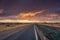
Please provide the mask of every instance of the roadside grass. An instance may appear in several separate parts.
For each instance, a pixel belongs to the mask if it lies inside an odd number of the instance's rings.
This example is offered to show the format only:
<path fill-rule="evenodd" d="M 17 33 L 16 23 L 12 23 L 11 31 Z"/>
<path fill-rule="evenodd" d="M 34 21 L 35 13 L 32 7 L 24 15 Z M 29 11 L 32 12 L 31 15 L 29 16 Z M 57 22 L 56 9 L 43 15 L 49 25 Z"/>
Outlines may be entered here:
<path fill-rule="evenodd" d="M 40 25 L 40 22 L 37 26 L 40 32 L 41 30 L 43 34 L 43 35 L 50 40 L 60 40 L 60 24 L 58 23 L 41 23 Z"/>
<path fill-rule="evenodd" d="M 46 25 L 52 27 L 56 27 L 60 28 L 60 23 L 43 23 L 38 25 Z"/>

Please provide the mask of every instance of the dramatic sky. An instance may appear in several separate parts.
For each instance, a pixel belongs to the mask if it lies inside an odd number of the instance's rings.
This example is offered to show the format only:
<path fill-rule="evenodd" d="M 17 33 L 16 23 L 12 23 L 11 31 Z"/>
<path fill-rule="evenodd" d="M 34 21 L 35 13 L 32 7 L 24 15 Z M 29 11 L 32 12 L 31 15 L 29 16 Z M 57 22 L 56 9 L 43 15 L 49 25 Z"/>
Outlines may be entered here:
<path fill-rule="evenodd" d="M 40 20 L 47 21 L 56 21 L 54 20 L 60 21 L 60 0 L 0 0 L 0 20 L 9 19 L 17 20 L 15 19 L 24 20 L 39 20 L 42 21 Z"/>

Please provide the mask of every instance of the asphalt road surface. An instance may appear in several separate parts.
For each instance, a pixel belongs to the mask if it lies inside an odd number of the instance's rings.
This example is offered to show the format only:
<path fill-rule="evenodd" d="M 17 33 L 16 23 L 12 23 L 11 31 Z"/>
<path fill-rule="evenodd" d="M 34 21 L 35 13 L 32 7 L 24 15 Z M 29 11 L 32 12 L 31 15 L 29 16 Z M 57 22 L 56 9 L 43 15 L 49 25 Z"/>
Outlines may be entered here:
<path fill-rule="evenodd" d="M 0 40 L 40 40 L 38 37 L 36 30 L 34 26 L 34 24 L 29 24 L 31 25 L 28 25 L 25 27 L 12 30 L 7 31 L 0 33 Z"/>
<path fill-rule="evenodd" d="M 60 29 L 56 28 L 50 27 L 43 25 L 31 24 L 29 25 L 28 25 L 24 27 L 11 30 L 10 30 L 3 32 L 0 33 L 0 40 L 60 40 L 60 36 L 56 34 L 60 34 L 59 31 L 60 33 L 59 29 L 60 31 Z"/>

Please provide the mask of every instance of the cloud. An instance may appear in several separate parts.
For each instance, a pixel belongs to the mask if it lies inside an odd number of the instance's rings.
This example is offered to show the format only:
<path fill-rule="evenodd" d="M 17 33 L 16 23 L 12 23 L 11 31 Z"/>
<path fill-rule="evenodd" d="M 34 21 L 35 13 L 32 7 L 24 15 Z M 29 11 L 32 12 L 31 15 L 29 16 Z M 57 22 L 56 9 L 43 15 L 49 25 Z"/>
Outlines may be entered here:
<path fill-rule="evenodd" d="M 45 15 L 47 17 L 58 17 L 60 15 L 56 13 L 50 13 Z"/>
<path fill-rule="evenodd" d="M 36 12 L 37 11 L 33 12 L 24 12 L 17 15 L 18 20 L 19 19 L 23 19 L 26 20 L 24 19 L 31 20 L 40 20 L 43 21 L 41 20 L 47 21 L 45 20 L 49 21 L 48 20 L 50 21 L 55 20 L 60 20 L 60 15 L 59 17 L 60 14 L 56 12 L 58 10 L 59 12 L 59 9 L 56 10 L 55 8 L 55 11 L 47 10 L 38 11 Z"/>
<path fill-rule="evenodd" d="M 6 14 L 2 14 L 7 16 L 2 16 L 2 17 L 0 17 L 0 19 L 40 20 L 40 21 L 46 21 L 46 20 L 48 21 L 49 20 L 49 21 L 52 21 L 52 20 L 60 20 L 60 14 L 59 11 L 60 9 L 57 8 L 53 8 L 53 9 L 52 8 L 47 10 L 29 11 L 28 12 L 20 12 L 20 13 L 17 13 L 15 14 L 15 13 L 11 13 L 9 16 L 7 13 L 9 13 L 10 11 L 6 12 Z M 12 14 L 14 14 L 12 15 Z M 1 14 L 0 15 L 1 15 Z M 8 16 L 7 15 L 8 15 Z"/>
<path fill-rule="evenodd" d="M 60 2 L 56 0 L 57 1 L 47 0 L 2 0 L 4 1 L 0 2 L 1 5 L 0 6 L 4 9 L 0 9 L 0 19 L 22 19 L 35 20 L 60 20 Z M 56 4 L 56 5 L 55 6 L 55 4 Z M 40 11 L 41 10 L 43 11 Z"/>
<path fill-rule="evenodd" d="M 4 9 L 0 9 L 0 13 L 1 15 L 4 11 Z"/>
<path fill-rule="evenodd" d="M 43 11 L 33 12 L 24 12 L 17 15 L 17 18 L 20 18 L 25 19 L 30 17 L 34 17 L 38 14 L 40 14 L 44 12 L 46 10 L 41 10 Z"/>
<path fill-rule="evenodd" d="M 17 17 L 18 16 L 9 16 L 5 17 L 0 17 L 0 20 L 9 19 L 15 19 L 16 21 Z"/>

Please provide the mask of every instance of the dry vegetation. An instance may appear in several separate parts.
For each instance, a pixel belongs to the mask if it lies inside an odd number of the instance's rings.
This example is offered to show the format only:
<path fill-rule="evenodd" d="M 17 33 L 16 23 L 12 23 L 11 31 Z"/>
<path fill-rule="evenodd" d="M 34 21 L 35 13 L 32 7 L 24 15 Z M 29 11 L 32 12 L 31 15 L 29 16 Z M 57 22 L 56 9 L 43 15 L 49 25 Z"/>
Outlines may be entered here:
<path fill-rule="evenodd" d="M 6 23 L 2 24 L 1 22 L 0 24 L 0 32 L 13 29 L 22 27 L 26 25 L 29 25 L 27 24 L 21 24 L 17 23 L 19 24 L 13 23 L 9 23 L 11 24 Z"/>
<path fill-rule="evenodd" d="M 42 23 L 38 25 L 37 26 L 40 31 L 42 31 L 43 35 L 47 38 L 49 39 L 47 40 L 60 40 L 60 23 Z"/>
<path fill-rule="evenodd" d="M 47 25 L 53 27 L 60 27 L 60 23 L 44 23 L 41 25 Z"/>

